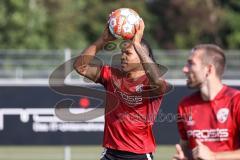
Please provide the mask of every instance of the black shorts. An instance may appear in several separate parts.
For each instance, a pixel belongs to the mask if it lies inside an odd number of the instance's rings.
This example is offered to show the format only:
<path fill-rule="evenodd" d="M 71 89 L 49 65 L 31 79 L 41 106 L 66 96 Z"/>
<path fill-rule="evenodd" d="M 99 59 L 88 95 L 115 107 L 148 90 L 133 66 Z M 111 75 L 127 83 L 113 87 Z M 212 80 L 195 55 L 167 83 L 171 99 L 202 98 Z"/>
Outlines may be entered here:
<path fill-rule="evenodd" d="M 123 151 L 111 149 L 105 149 L 104 152 L 103 152 L 100 160 L 153 160 L 153 156 L 152 153 L 142 154 L 138 154 L 130 152 Z"/>

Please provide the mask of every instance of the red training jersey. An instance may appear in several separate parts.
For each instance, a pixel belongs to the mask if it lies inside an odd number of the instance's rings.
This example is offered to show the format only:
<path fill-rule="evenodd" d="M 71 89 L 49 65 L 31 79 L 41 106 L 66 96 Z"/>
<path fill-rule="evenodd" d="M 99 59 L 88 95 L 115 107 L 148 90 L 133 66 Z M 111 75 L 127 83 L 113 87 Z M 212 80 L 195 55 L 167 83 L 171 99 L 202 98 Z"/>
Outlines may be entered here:
<path fill-rule="evenodd" d="M 209 147 L 212 151 L 216 152 L 234 150 L 238 149 L 240 146 L 240 91 L 226 86 L 225 84 L 221 90 L 213 100 L 209 101 L 204 101 L 201 97 L 200 92 L 197 92 L 188 97 L 184 98 L 180 103 L 178 109 L 178 128 L 180 135 L 181 139 L 189 142 L 189 148 L 192 149 L 196 146 L 195 139 L 199 139 L 204 144 Z"/>
<path fill-rule="evenodd" d="M 103 66 L 101 70 L 100 77 L 98 81 L 100 83 L 105 87 L 106 91 L 111 93 L 115 95 L 115 101 L 118 100 L 118 104 L 115 106 L 111 106 L 112 103 L 108 103 L 114 99 L 107 94 L 106 93 L 105 120 L 104 136 L 103 143 L 103 147 L 140 154 L 149 153 L 154 152 L 155 148 L 155 141 L 154 136 L 152 132 L 152 126 L 157 115 L 162 100 L 162 96 L 154 97 L 150 98 L 142 94 L 144 89 L 147 86 L 149 86 L 149 81 L 146 75 L 140 77 L 136 80 L 129 79 L 122 74 L 121 70 L 107 66 Z"/>

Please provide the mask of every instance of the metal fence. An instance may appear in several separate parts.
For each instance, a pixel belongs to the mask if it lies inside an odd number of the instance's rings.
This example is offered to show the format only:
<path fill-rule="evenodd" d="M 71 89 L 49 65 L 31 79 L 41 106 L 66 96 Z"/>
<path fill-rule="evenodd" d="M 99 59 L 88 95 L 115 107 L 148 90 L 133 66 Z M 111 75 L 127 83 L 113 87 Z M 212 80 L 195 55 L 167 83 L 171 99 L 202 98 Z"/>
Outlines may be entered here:
<path fill-rule="evenodd" d="M 56 67 L 75 56 L 76 56 L 81 52 L 74 50 L 66 49 L 64 50 L 0 50 L 0 79 L 2 80 L 6 79 L 17 80 L 24 80 L 33 79 L 37 80 L 42 79 L 48 79 L 49 76 Z M 181 70 L 185 63 L 189 50 L 154 50 L 154 54 L 157 60 L 157 62 L 167 67 L 168 71 L 165 75 L 165 79 L 184 79 L 184 75 Z M 227 68 L 224 75 L 224 79 L 232 80 L 236 80 L 240 79 L 240 52 L 237 50 L 230 50 L 226 51 L 227 63 Z M 111 57 L 117 52 L 113 53 L 109 52 L 105 53 L 101 52 L 98 56 L 106 63 L 111 63 Z M 76 73 L 72 72 L 69 79 L 79 79 L 79 76 L 76 75 Z"/>

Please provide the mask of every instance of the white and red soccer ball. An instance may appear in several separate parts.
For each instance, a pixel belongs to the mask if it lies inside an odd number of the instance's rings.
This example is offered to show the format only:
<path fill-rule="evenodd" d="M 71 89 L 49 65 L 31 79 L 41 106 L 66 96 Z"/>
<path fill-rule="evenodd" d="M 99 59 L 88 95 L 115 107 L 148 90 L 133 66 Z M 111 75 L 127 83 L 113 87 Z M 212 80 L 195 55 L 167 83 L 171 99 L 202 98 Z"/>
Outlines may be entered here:
<path fill-rule="evenodd" d="M 139 23 L 140 19 L 141 19 L 137 12 L 129 8 L 121 8 L 112 12 L 110 16 L 109 17 L 109 22 L 108 20 L 109 25 L 109 29 L 113 36 L 117 38 L 130 39 L 132 39 L 135 34 L 135 29 L 134 25 L 138 23 Z"/>

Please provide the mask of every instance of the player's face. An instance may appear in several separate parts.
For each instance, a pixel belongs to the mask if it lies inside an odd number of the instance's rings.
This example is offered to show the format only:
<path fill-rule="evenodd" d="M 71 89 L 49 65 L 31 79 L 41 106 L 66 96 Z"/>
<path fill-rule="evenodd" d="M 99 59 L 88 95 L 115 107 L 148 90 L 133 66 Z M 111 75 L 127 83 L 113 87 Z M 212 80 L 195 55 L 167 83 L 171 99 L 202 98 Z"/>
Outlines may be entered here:
<path fill-rule="evenodd" d="M 133 46 L 130 42 L 127 46 L 126 44 L 125 47 L 123 47 L 121 51 L 122 51 L 121 58 L 121 67 L 123 71 L 127 72 L 134 71 L 142 69 L 142 67 L 140 59 Z"/>
<path fill-rule="evenodd" d="M 187 62 L 183 68 L 182 70 L 186 76 L 187 78 L 187 86 L 190 88 L 199 88 L 206 82 L 207 68 L 205 64 L 203 64 L 202 59 L 203 53 L 204 55 L 204 50 L 198 49 L 199 50 L 192 51 L 189 57 L 188 58 Z"/>

